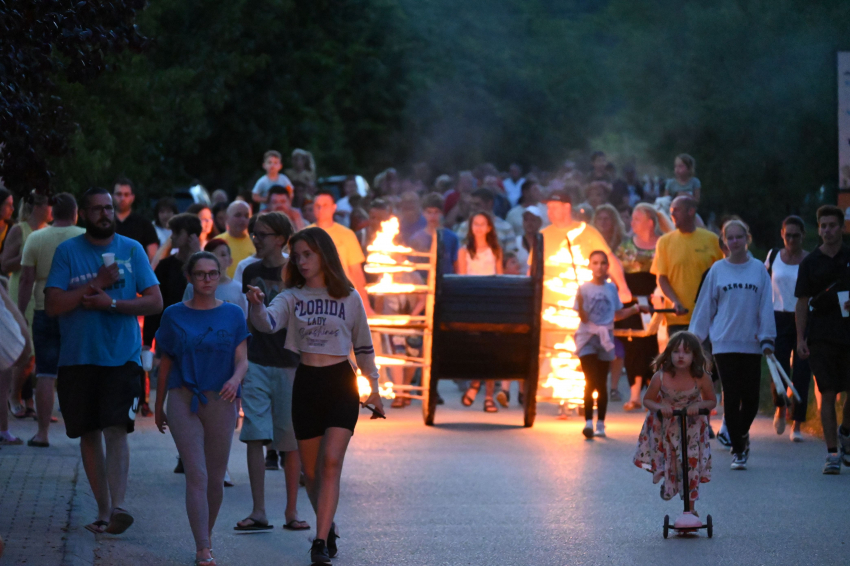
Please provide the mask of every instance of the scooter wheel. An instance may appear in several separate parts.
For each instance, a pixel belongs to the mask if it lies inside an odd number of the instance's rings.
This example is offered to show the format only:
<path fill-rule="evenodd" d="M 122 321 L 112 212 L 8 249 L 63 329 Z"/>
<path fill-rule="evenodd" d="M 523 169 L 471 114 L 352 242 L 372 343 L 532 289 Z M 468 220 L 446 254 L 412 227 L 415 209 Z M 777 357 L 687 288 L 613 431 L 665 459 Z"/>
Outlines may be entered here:
<path fill-rule="evenodd" d="M 708 539 L 713 537 L 713 526 L 712 517 L 710 514 L 706 516 L 706 527 Z"/>
<path fill-rule="evenodd" d="M 670 522 L 669 515 L 665 515 L 664 519 L 663 532 L 663 538 L 667 540 L 670 527 Z"/>

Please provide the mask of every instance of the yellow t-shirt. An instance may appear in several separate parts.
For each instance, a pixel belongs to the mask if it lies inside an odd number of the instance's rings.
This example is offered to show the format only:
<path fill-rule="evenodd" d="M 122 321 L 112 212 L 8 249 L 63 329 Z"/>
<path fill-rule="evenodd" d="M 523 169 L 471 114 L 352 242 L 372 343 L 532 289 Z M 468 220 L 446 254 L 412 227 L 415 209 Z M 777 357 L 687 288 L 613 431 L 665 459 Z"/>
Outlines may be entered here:
<path fill-rule="evenodd" d="M 704 273 L 717 261 L 723 258 L 718 236 L 704 228 L 697 228 L 693 233 L 686 233 L 676 230 L 660 237 L 656 245 L 656 254 L 650 271 L 657 276 L 662 275 L 667 277 L 682 305 L 690 311 L 684 315 L 667 314 L 667 325 L 688 325 L 696 302 L 696 296 Z"/>
<path fill-rule="evenodd" d="M 252 239 L 248 236 L 241 238 L 235 238 L 230 235 L 228 231 L 216 237 L 225 241 L 230 248 L 231 254 L 233 260 L 231 265 L 227 270 L 227 276 L 232 279 L 234 275 L 239 262 L 248 257 L 253 256 L 256 252 Z"/>
<path fill-rule="evenodd" d="M 77 226 L 59 227 L 50 226 L 32 233 L 27 239 L 24 245 L 22 254 L 21 265 L 35 268 L 35 283 L 33 294 L 35 310 L 44 310 L 44 292 L 45 284 L 51 268 L 54 254 L 58 245 L 67 240 L 85 233 L 85 229 Z M 12 298 L 17 302 L 17 297 Z"/>
<path fill-rule="evenodd" d="M 359 265 L 365 262 L 365 256 L 355 233 L 350 229 L 335 222 L 333 225 L 324 230 L 329 234 L 335 245 L 347 277 L 350 279 L 350 266 L 355 265 Z M 317 226 L 313 223 L 310 227 Z"/>

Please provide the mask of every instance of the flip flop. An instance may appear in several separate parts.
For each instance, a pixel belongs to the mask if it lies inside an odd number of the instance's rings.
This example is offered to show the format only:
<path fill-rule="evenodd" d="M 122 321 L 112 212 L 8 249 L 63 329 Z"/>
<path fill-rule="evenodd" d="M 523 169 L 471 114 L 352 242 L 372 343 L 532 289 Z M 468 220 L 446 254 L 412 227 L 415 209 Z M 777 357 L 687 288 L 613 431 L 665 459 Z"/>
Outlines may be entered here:
<path fill-rule="evenodd" d="M 33 437 L 27 441 L 27 446 L 34 447 L 42 448 L 46 448 L 50 446 L 49 442 L 36 441 Z"/>
<path fill-rule="evenodd" d="M 23 445 L 23 440 L 19 438 L 15 437 L 14 439 L 8 439 L 4 437 L 0 436 L 0 445 L 10 446 L 17 445 Z"/>
<path fill-rule="evenodd" d="M 251 525 L 241 526 L 237 524 L 234 528 L 235 531 L 246 532 L 256 532 L 267 531 L 273 529 L 273 525 L 267 523 L 261 523 L 249 517 L 242 521 L 250 521 L 253 523 Z"/>
<path fill-rule="evenodd" d="M 305 521 L 294 519 L 285 524 L 282 528 L 286 530 L 295 531 L 309 530 L 311 528 L 309 524 Z M 298 526 L 296 525 L 301 524 L 305 526 Z"/>
<path fill-rule="evenodd" d="M 116 507 L 113 511 L 108 527 L 105 530 L 106 533 L 113 534 L 120 534 L 126 531 L 134 522 L 134 518 L 126 510 Z"/>
<path fill-rule="evenodd" d="M 85 525 L 85 529 L 95 534 L 101 534 L 105 531 L 105 527 L 107 527 L 109 523 L 105 521 L 101 520 L 97 520 L 90 524 Z"/>

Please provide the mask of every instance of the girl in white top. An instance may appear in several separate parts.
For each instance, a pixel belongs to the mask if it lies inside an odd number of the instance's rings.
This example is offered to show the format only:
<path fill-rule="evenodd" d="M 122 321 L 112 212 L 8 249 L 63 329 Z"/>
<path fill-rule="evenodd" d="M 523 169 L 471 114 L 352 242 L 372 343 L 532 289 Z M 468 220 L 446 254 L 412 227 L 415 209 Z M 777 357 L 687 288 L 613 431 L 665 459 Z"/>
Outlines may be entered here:
<path fill-rule="evenodd" d="M 485 212 L 479 212 L 472 215 L 469 221 L 469 230 L 464 246 L 459 249 L 457 275 L 503 275 L 502 249 L 500 245 L 492 216 Z M 485 398 L 483 407 L 485 412 L 497 412 L 498 410 L 493 398 L 495 389 L 495 382 L 491 380 L 485 380 Z M 462 404 L 467 407 L 472 405 L 481 385 L 481 381 L 473 381 L 461 400 Z"/>
<path fill-rule="evenodd" d="M 797 341 L 795 311 L 797 300 L 794 294 L 800 262 L 809 254 L 801 245 L 805 233 L 803 220 L 797 216 L 789 216 L 783 221 L 781 235 L 785 244 L 783 248 L 771 250 L 765 262 L 771 277 L 773 306 L 777 334 L 775 348 L 775 354 L 786 373 L 792 377 L 792 382 L 800 395 L 801 401 L 792 403 L 792 429 L 790 435 L 791 442 L 802 442 L 801 423 L 805 421 L 811 372 L 808 359 L 802 359 L 795 354 L 791 364 L 791 353 L 795 351 Z M 783 434 L 786 425 L 787 411 L 784 398 L 777 395 L 774 384 L 770 382 L 775 406 L 774 427 L 777 434 Z"/>
<path fill-rule="evenodd" d="M 312 563 L 330 564 L 330 558 L 336 557 L 338 530 L 333 521 L 338 503 L 342 463 L 358 417 L 359 397 L 356 378 L 348 357 L 352 349 L 361 372 L 371 381 L 372 391 L 366 402 L 382 415 L 384 411 L 377 384 L 378 376 L 371 336 L 362 300 L 345 274 L 333 240 L 323 229 L 312 227 L 299 231 L 290 241 L 291 256 L 286 266 L 285 289 L 264 308 L 264 294 L 256 287 L 248 286 L 249 317 L 257 331 L 270 333 L 287 328 L 286 348 L 300 353 L 301 361 L 294 380 L 292 398 L 292 418 L 309 496 L 317 516 L 317 530 L 311 553 Z"/>
<path fill-rule="evenodd" d="M 469 231 L 465 242 L 465 246 L 460 249 L 458 256 L 458 275 L 502 275 L 502 251 L 492 216 L 485 212 L 478 212 L 471 217 L 469 224 Z"/>

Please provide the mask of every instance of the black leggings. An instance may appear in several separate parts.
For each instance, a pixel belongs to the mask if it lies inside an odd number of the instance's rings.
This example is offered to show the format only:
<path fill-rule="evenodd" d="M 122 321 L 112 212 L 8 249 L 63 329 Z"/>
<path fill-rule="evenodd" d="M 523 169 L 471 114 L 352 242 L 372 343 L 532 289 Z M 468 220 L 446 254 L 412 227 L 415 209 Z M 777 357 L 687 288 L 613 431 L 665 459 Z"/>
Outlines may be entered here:
<path fill-rule="evenodd" d="M 581 367 L 585 377 L 585 388 L 584 401 L 585 419 L 589 420 L 593 418 L 593 392 L 598 391 L 597 405 L 599 421 L 604 421 L 606 415 L 608 400 L 607 376 L 609 371 L 610 361 L 601 361 L 596 354 L 580 356 Z"/>
<path fill-rule="evenodd" d="M 714 356 L 717 369 L 722 383 L 723 391 L 725 422 L 732 445 L 732 453 L 741 453 L 745 450 L 747 442 L 746 437 L 758 411 L 759 405 L 761 370 L 761 354 L 731 353 L 721 353 Z"/>
<path fill-rule="evenodd" d="M 793 408 L 793 420 L 797 422 L 805 422 L 808 403 L 808 395 L 811 378 L 811 371 L 808 359 L 801 359 L 796 352 L 796 332 L 795 313 L 774 311 L 777 334 L 775 344 L 775 356 L 785 371 L 790 377 L 801 398 L 800 403 L 790 399 L 790 403 Z M 775 406 L 780 407 L 785 405 L 785 398 L 778 395 L 771 379 L 771 389 Z M 791 361 L 793 351 L 793 372 Z"/>

